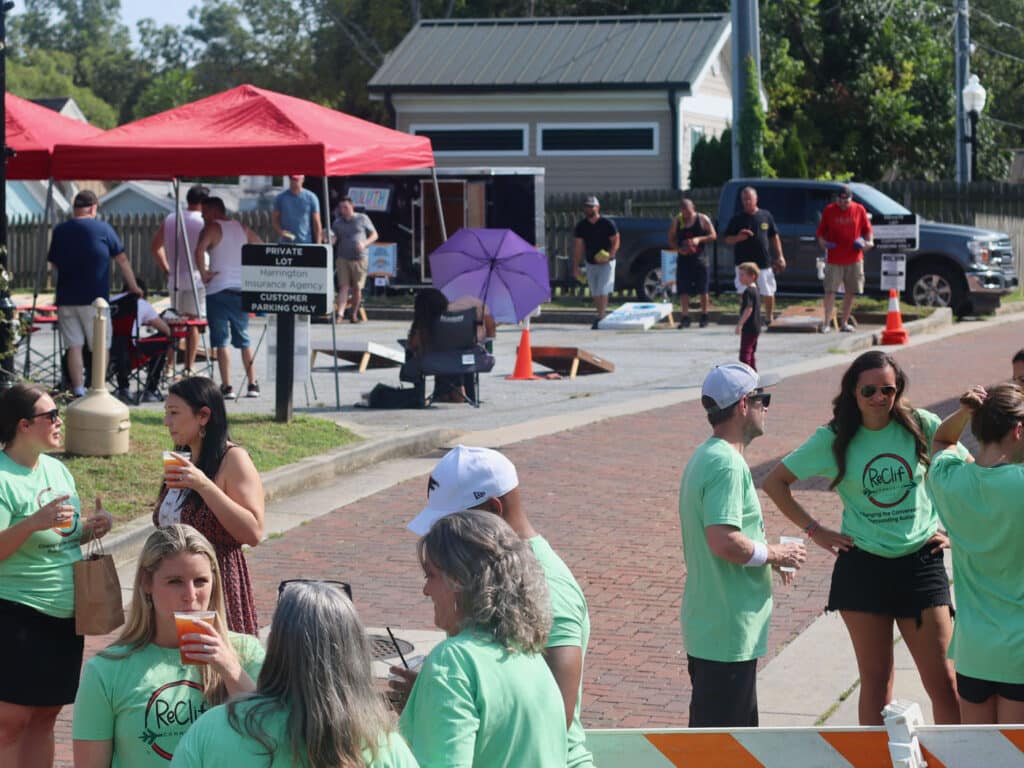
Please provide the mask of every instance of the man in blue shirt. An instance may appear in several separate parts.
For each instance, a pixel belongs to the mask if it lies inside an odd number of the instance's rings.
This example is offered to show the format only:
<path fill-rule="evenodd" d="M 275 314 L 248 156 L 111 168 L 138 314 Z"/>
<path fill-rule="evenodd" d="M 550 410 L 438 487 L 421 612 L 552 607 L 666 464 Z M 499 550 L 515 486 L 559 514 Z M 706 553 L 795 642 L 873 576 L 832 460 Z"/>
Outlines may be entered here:
<path fill-rule="evenodd" d="M 72 393 L 77 397 L 85 394 L 83 375 L 83 347 L 92 333 L 94 311 L 90 304 L 97 298 L 109 299 L 111 259 L 115 262 L 122 274 L 127 291 L 141 296 L 143 292 L 137 284 L 132 268 L 119 237 L 110 225 L 96 219 L 98 200 L 93 191 L 85 190 L 77 194 L 73 202 L 73 218 L 56 226 L 53 232 L 48 257 L 51 268 L 57 271 L 56 302 L 58 309 L 58 328 L 67 352 L 67 363 Z M 107 347 L 112 342 L 109 308 L 107 314 Z"/>
<path fill-rule="evenodd" d="M 290 175 L 289 180 L 289 189 L 281 193 L 275 198 L 272 216 L 272 225 L 279 238 L 278 242 L 288 244 L 302 243 L 319 244 L 323 242 L 323 230 L 320 215 L 319 201 L 316 195 L 303 187 L 304 175 Z"/>

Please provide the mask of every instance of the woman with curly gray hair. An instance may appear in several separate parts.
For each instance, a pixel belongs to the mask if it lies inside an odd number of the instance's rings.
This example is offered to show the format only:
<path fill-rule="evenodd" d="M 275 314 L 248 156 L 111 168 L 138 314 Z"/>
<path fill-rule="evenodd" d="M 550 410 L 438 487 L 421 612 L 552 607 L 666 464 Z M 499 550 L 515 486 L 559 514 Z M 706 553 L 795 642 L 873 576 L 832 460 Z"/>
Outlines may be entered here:
<path fill-rule="evenodd" d="M 541 654 L 551 625 L 548 595 L 543 573 L 528 545 L 499 516 L 483 511 L 464 511 L 441 518 L 419 542 L 418 555 L 425 574 L 424 594 L 433 600 L 435 624 L 449 636 L 429 654 L 411 692 L 400 721 L 400 728 L 422 768 L 510 768 L 529 765 L 533 768 L 564 768 L 567 757 L 565 718 L 561 694 Z"/>

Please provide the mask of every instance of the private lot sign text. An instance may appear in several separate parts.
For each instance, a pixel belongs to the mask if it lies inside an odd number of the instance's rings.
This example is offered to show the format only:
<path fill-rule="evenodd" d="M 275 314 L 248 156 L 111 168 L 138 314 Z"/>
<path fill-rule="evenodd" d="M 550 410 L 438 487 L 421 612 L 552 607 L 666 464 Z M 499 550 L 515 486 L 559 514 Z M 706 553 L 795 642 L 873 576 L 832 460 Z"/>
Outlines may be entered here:
<path fill-rule="evenodd" d="M 331 273 L 330 252 L 327 245 L 247 244 L 242 248 L 242 294 L 243 308 L 247 311 L 280 314 L 326 314 L 333 303 L 333 278 Z"/>

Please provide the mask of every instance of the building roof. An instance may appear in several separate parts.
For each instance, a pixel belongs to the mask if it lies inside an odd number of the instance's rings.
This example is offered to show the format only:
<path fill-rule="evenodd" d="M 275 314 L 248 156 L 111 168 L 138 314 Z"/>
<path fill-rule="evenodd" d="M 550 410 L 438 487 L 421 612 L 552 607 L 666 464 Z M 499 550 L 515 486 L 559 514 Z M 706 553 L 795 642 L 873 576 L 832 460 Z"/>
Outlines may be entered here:
<path fill-rule="evenodd" d="M 451 20 L 429 20 L 418 22 L 369 81 L 370 91 L 381 91 L 588 90 L 609 90 L 623 87 L 656 89 L 691 86 L 731 28 L 727 14 L 682 14 L 672 15 Z"/>
<path fill-rule="evenodd" d="M 101 211 L 105 206 L 109 209 L 116 206 L 124 212 L 141 213 L 168 213 L 174 210 L 174 199 L 173 186 L 170 182 L 150 181 L 128 181 L 119 184 L 112 190 L 100 198 Z M 284 187 L 274 187 L 268 184 L 266 188 L 250 191 L 245 189 L 242 185 L 206 184 L 211 194 L 219 197 L 224 201 L 226 210 L 230 212 L 242 212 L 256 210 L 269 210 L 276 195 L 283 191 Z M 183 206 L 188 184 L 183 184 L 180 191 Z"/>

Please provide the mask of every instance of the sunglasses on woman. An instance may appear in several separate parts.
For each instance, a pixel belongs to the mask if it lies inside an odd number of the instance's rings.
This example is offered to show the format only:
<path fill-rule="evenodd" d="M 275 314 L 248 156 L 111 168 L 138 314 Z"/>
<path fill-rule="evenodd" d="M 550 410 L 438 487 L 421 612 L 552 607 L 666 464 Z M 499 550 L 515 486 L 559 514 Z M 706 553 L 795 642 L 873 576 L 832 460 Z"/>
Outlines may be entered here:
<path fill-rule="evenodd" d="M 33 414 L 28 420 L 34 420 L 40 418 L 49 418 L 51 424 L 55 424 L 59 418 L 59 409 L 56 408 L 49 411 Z"/>
<path fill-rule="evenodd" d="M 289 584 L 303 583 L 321 583 L 333 585 L 342 589 L 350 600 L 352 599 L 352 591 L 350 583 L 335 580 L 321 579 L 289 579 L 280 582 L 278 586 L 278 599 Z"/>
<path fill-rule="evenodd" d="M 889 397 L 894 396 L 897 391 L 897 387 L 894 385 L 884 385 L 880 386 L 870 385 L 865 385 L 860 388 L 860 393 L 863 398 L 872 398 L 877 392 L 881 392 L 884 396 Z"/>

